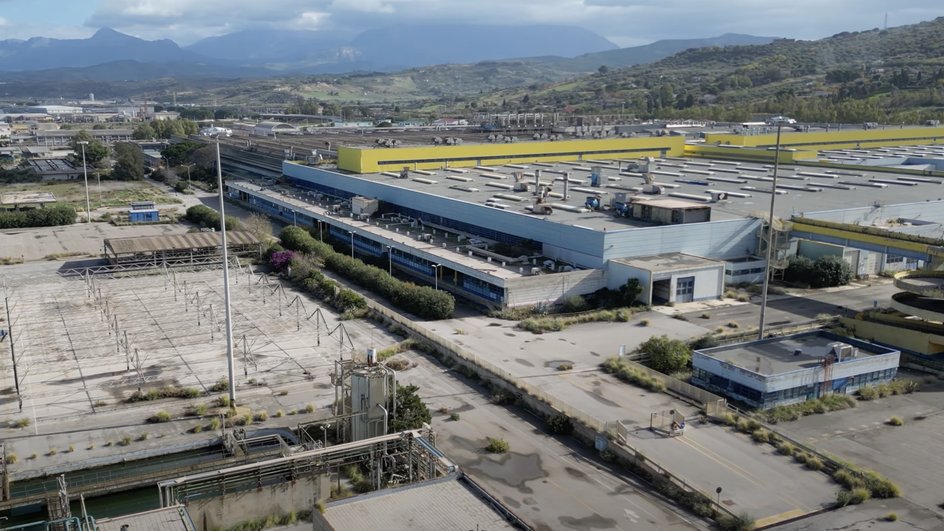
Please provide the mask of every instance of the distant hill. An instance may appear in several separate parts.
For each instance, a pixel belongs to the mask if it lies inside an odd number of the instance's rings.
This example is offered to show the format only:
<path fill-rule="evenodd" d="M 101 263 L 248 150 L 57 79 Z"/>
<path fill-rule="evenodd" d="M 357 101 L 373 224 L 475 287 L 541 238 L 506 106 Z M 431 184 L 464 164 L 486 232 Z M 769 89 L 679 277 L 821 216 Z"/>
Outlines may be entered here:
<path fill-rule="evenodd" d="M 404 25 L 365 31 L 352 40 L 349 46 L 358 52 L 360 60 L 373 64 L 378 69 L 401 69 L 427 65 L 476 63 L 480 61 L 544 55 L 571 57 L 587 53 L 617 48 L 613 43 L 588 30 L 572 26 L 537 25 L 519 26 L 493 26 L 466 24 L 444 24 L 435 26 L 415 25 Z"/>
<path fill-rule="evenodd" d="M 320 55 L 329 50 L 336 49 L 348 40 L 336 33 L 298 30 L 259 30 L 246 30 L 203 39 L 186 47 L 186 50 L 211 59 L 221 59 L 239 64 L 290 63 L 307 60 L 314 55 Z"/>
<path fill-rule="evenodd" d="M 604 65 L 611 68 L 618 68 L 650 63 L 660 60 L 685 50 L 721 46 L 750 45 L 758 45 L 767 44 L 775 40 L 773 37 L 765 37 L 741 34 L 728 33 L 716 37 L 692 39 L 672 39 L 656 41 L 650 44 L 586 54 L 576 57 L 570 62 L 592 68 Z"/>
<path fill-rule="evenodd" d="M 147 41 L 118 32 L 108 28 L 103 28 L 87 39 L 54 39 L 37 37 L 26 40 L 8 40 L 0 41 L 0 71 L 32 71 L 59 68 L 82 67 L 123 60 L 136 60 L 140 62 L 199 62 L 202 58 L 190 52 L 184 51 L 174 41 L 167 40 Z"/>
<path fill-rule="evenodd" d="M 739 121 L 750 118 L 751 112 L 785 114 L 802 121 L 849 122 L 919 123 L 928 119 L 944 119 L 944 16 L 931 21 L 880 30 L 841 33 L 815 41 L 780 39 L 762 45 L 710 46 L 686 50 L 653 63 L 601 72 L 565 82 L 509 89 L 483 97 L 477 104 L 480 109 L 499 101 L 522 110 L 569 107 L 575 112 L 596 112 L 614 109 L 644 117 L 686 117 Z"/>

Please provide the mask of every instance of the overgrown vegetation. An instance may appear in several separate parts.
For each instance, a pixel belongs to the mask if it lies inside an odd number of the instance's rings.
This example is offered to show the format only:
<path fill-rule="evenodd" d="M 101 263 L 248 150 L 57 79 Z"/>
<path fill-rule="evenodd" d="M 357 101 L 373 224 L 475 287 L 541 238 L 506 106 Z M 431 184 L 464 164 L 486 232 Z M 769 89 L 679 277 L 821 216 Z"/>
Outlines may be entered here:
<path fill-rule="evenodd" d="M 613 375 L 622 380 L 655 392 L 663 392 L 666 388 L 664 382 L 657 378 L 651 376 L 641 369 L 631 365 L 629 361 L 616 357 L 608 359 L 601 364 L 601 368 L 606 372 Z"/>
<path fill-rule="evenodd" d="M 856 407 L 856 400 L 850 396 L 843 394 L 830 394 L 815 399 L 811 399 L 800 403 L 775 407 L 759 413 L 767 423 L 774 424 L 780 422 L 793 421 L 805 416 L 824 413 Z"/>
<path fill-rule="evenodd" d="M 865 499 L 869 497 L 878 498 L 892 498 L 900 496 L 901 492 L 899 487 L 891 481 L 878 473 L 874 471 L 866 469 L 858 469 L 849 464 L 844 464 L 832 474 L 832 479 L 853 493 L 857 489 L 862 489 L 869 494 Z"/>
<path fill-rule="evenodd" d="M 485 447 L 486 451 L 490 453 L 495 453 L 499 454 L 506 453 L 510 450 L 510 446 L 508 442 L 502 438 L 487 437 L 487 443 Z"/>
<path fill-rule="evenodd" d="M 44 208 L 9 211 L 0 211 L 0 229 L 53 226 L 66 225 L 74 223 L 76 219 L 76 211 L 71 205 L 51 205 Z"/>
<path fill-rule="evenodd" d="M 840 257 L 831 255 L 819 257 L 815 260 L 800 256 L 790 257 L 787 267 L 784 271 L 784 279 L 789 282 L 805 285 L 815 288 L 834 287 L 848 284 L 852 277 L 852 271 L 848 263 Z"/>
<path fill-rule="evenodd" d="M 691 364 L 692 351 L 688 344 L 682 340 L 672 339 L 665 335 L 651 337 L 639 346 L 638 351 L 644 354 L 648 357 L 647 365 L 654 370 L 667 374 L 671 374 L 683 370 Z"/>
<path fill-rule="evenodd" d="M 590 311 L 577 314 L 558 316 L 531 317 L 519 322 L 517 327 L 536 334 L 548 332 L 560 331 L 572 325 L 591 322 L 628 322 L 634 313 L 632 308 L 619 308 Z"/>
<path fill-rule="evenodd" d="M 427 406 L 418 395 L 419 388 L 414 385 L 403 386 L 397 384 L 396 397 L 395 412 L 389 420 L 388 432 L 391 433 L 421 428 L 423 424 L 431 421 L 432 416 Z"/>
<path fill-rule="evenodd" d="M 328 269 L 389 300 L 397 307 L 425 319 L 444 319 L 451 316 L 456 302 L 450 293 L 429 287 L 402 281 L 388 274 L 386 270 L 366 264 L 362 261 L 337 252 L 329 245 L 317 240 L 302 228 L 290 226 L 282 230 L 280 237 L 282 246 L 287 249 L 303 253 L 323 264 Z M 326 280 L 320 272 L 309 266 L 301 278 L 305 287 L 320 294 L 328 290 L 334 291 L 334 286 L 326 285 Z M 342 290 L 345 294 L 337 294 L 333 297 L 345 297 L 355 301 L 354 293 L 349 290 Z M 301 265 L 301 261 L 296 260 L 293 264 L 293 278 L 297 278 L 300 274 L 296 274 L 297 265 Z"/>
<path fill-rule="evenodd" d="M 168 398 L 176 398 L 189 399 L 198 397 L 203 394 L 196 388 L 185 388 L 173 386 L 167 386 L 150 390 L 144 391 L 138 390 L 131 394 L 125 401 L 131 403 L 146 401 L 150 401 Z"/>
<path fill-rule="evenodd" d="M 573 432 L 573 425 L 571 420 L 567 415 L 559 414 L 548 418 L 547 422 L 549 430 L 552 434 L 569 435 Z"/>
<path fill-rule="evenodd" d="M 163 411 L 159 411 L 146 420 L 150 423 L 164 423 L 169 422 L 172 418 L 170 413 L 162 410 Z"/>
<path fill-rule="evenodd" d="M 204 228 L 211 228 L 215 230 L 221 230 L 221 220 L 219 212 L 211 208 L 204 205 L 195 205 L 187 209 L 185 217 L 190 222 Z M 237 230 L 242 228 L 239 220 L 231 216 L 226 216 L 226 230 Z"/>
<path fill-rule="evenodd" d="M 905 394 L 909 394 L 918 390 L 920 386 L 916 381 L 904 379 L 896 379 L 889 382 L 885 382 L 874 385 L 868 385 L 858 388 L 857 395 L 860 400 L 869 401 L 894 395 Z"/>
<path fill-rule="evenodd" d="M 243 522 L 227 528 L 226 531 L 261 531 L 275 527 L 296 525 L 299 521 L 310 522 L 312 519 L 311 511 L 306 510 L 298 512 L 292 512 L 282 515 L 270 515 L 263 518 Z M 319 508 L 323 513 L 323 505 Z"/>

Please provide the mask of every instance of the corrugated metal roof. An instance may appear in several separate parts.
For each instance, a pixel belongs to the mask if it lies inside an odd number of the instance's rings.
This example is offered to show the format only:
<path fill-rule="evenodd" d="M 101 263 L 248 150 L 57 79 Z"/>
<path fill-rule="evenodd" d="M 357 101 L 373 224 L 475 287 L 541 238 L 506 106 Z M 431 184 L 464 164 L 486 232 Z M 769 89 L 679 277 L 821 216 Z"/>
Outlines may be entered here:
<path fill-rule="evenodd" d="M 194 248 L 204 248 L 217 247 L 221 245 L 221 232 L 196 232 L 174 235 L 133 237 L 127 238 L 114 238 L 105 240 L 105 246 L 110 249 L 116 254 L 124 254 L 184 250 Z M 227 231 L 228 246 L 253 244 L 260 242 L 254 235 L 245 231 Z"/>

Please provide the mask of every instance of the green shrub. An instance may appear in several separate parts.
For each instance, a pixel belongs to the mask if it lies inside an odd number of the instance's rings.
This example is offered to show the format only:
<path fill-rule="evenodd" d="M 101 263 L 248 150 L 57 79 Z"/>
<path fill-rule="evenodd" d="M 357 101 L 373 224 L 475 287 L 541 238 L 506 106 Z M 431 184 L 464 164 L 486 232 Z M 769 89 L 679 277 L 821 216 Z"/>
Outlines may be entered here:
<path fill-rule="evenodd" d="M 192 399 L 201 395 L 200 391 L 195 388 L 183 388 L 172 386 L 167 386 L 150 390 L 144 391 L 136 391 L 126 399 L 126 402 L 133 403 L 143 401 L 150 401 L 171 398 Z"/>
<path fill-rule="evenodd" d="M 644 388 L 654 392 L 663 392 L 666 388 L 665 383 L 660 379 L 651 376 L 642 370 L 629 364 L 627 361 L 615 357 L 607 360 L 600 367 L 606 372 L 614 375 L 619 379 Z"/>
<path fill-rule="evenodd" d="M 766 443 L 770 442 L 771 432 L 763 428 L 759 428 L 751 433 L 751 437 L 755 442 L 762 443 Z"/>
<path fill-rule="evenodd" d="M 788 265 L 784 272 L 784 279 L 794 283 L 807 284 L 813 288 L 833 287 L 848 284 L 852 277 L 852 271 L 849 265 L 841 258 L 837 256 L 824 256 L 812 261 L 807 257 L 794 256 L 789 259 Z"/>
<path fill-rule="evenodd" d="M 192 433 L 201 433 L 203 430 L 203 425 L 201 424 L 197 424 L 191 429 Z"/>
<path fill-rule="evenodd" d="M 220 407 L 229 407 L 231 403 L 230 404 L 230 399 L 228 395 L 221 395 L 216 398 L 217 405 Z"/>
<path fill-rule="evenodd" d="M 671 374 L 685 369 L 691 362 L 691 348 L 683 341 L 669 338 L 665 335 L 650 338 L 639 346 L 638 350 L 648 356 L 648 366 L 657 371 L 667 374 Z"/>
<path fill-rule="evenodd" d="M 17 419 L 14 423 L 14 425 L 18 428 L 24 428 L 28 427 L 31 423 L 30 419 L 26 417 L 24 417 Z"/>
<path fill-rule="evenodd" d="M 220 429 L 221 421 L 219 417 L 212 417 L 209 424 L 209 429 L 213 431 Z"/>
<path fill-rule="evenodd" d="M 307 404 L 304 409 L 305 413 L 313 413 L 315 410 L 315 408 L 313 404 Z"/>
<path fill-rule="evenodd" d="M 568 435 L 572 433 L 573 429 L 573 425 L 571 419 L 565 415 L 559 414 L 549 418 L 547 422 L 550 432 L 555 434 Z"/>
<path fill-rule="evenodd" d="M 815 456 L 810 455 L 804 464 L 805 467 L 811 470 L 822 470 L 824 466 L 822 460 Z"/>
<path fill-rule="evenodd" d="M 719 416 L 719 420 L 724 424 L 728 426 L 735 426 L 737 423 L 737 416 L 730 412 L 724 412 Z"/>
<path fill-rule="evenodd" d="M 777 445 L 777 450 L 780 454 L 788 456 L 792 456 L 796 449 L 794 445 L 789 442 L 785 441 Z"/>
<path fill-rule="evenodd" d="M 723 529 L 727 531 L 752 531 L 755 527 L 754 519 L 749 515 L 745 513 L 740 514 L 735 516 L 725 515 L 721 517 L 717 520 L 718 525 Z"/>
<path fill-rule="evenodd" d="M 18 456 L 14 453 L 8 453 L 6 456 L 6 460 L 7 464 L 15 464 L 18 460 Z"/>
<path fill-rule="evenodd" d="M 209 389 L 210 392 L 217 393 L 225 392 L 229 390 L 229 382 L 226 377 L 222 377 L 216 381 Z"/>
<path fill-rule="evenodd" d="M 185 218 L 193 224 L 206 228 L 221 229 L 221 221 L 220 214 L 215 210 L 204 205 L 196 205 L 187 209 Z M 226 230 L 237 230 L 241 228 L 241 223 L 234 217 L 226 216 Z"/>
<path fill-rule="evenodd" d="M 122 446 L 127 446 L 131 444 L 132 439 L 130 436 L 124 435 L 118 443 Z"/>
<path fill-rule="evenodd" d="M 892 416 L 894 417 L 889 418 L 887 422 L 887 424 L 891 425 L 892 426 L 901 426 L 905 423 L 904 422 L 901 418 L 897 416 Z"/>
<path fill-rule="evenodd" d="M 898 516 L 895 512 L 890 512 L 885 515 L 882 519 L 885 521 L 890 522 L 894 522 L 898 520 Z"/>
<path fill-rule="evenodd" d="M 505 439 L 499 438 L 487 437 L 487 444 L 485 448 L 487 452 L 494 453 L 505 453 L 509 451 L 510 447 L 509 443 Z"/>
<path fill-rule="evenodd" d="M 815 399 L 811 399 L 800 403 L 783 406 L 778 406 L 763 412 L 764 421 L 773 424 L 780 422 L 791 421 L 797 420 L 802 416 L 814 414 L 819 414 L 855 407 L 856 403 L 855 399 L 845 394 L 829 394 Z"/>
<path fill-rule="evenodd" d="M 454 310 L 455 300 L 451 294 L 428 286 L 420 286 L 394 278 L 384 269 L 368 265 L 345 254 L 336 252 L 328 245 L 315 239 L 302 228 L 292 226 L 284 228 L 280 235 L 283 247 L 287 249 L 303 253 L 320 260 L 324 263 L 324 267 L 386 298 L 399 308 L 425 319 L 444 319 L 450 317 Z M 312 270 L 306 277 L 298 278 L 307 289 L 317 295 L 330 300 L 344 311 L 365 307 L 367 303 L 356 294 L 347 290 L 335 290 L 331 282 L 312 274 L 317 272 Z M 295 273 L 293 264 L 293 278 Z"/>
<path fill-rule="evenodd" d="M 147 419 L 147 422 L 152 423 L 162 423 L 169 422 L 172 418 L 170 413 L 162 410 L 156 413 Z"/>
<path fill-rule="evenodd" d="M 556 368 L 557 371 L 562 371 L 560 372 L 571 370 L 573 369 L 573 364 L 568 362 L 564 363 L 559 363 Z"/>
<path fill-rule="evenodd" d="M 460 415 L 458 412 L 454 412 L 450 414 L 449 419 L 451 421 L 459 421 L 460 419 Z"/>
<path fill-rule="evenodd" d="M 253 415 L 253 420 L 257 422 L 265 422 L 268 418 L 268 413 L 265 411 L 261 411 L 256 413 Z"/>
<path fill-rule="evenodd" d="M 864 488 L 856 488 L 852 490 L 841 490 L 837 492 L 836 507 L 844 507 L 850 505 L 858 505 L 867 501 L 870 497 L 868 490 Z"/>
<path fill-rule="evenodd" d="M 565 313 L 573 313 L 582 312 L 590 309 L 590 304 L 582 297 L 578 295 L 574 295 L 565 299 L 562 304 L 562 311 Z"/>
<path fill-rule="evenodd" d="M 76 209 L 67 205 L 52 205 L 44 208 L 7 211 L 0 211 L 0 229 L 55 226 L 73 224 L 76 219 Z"/>

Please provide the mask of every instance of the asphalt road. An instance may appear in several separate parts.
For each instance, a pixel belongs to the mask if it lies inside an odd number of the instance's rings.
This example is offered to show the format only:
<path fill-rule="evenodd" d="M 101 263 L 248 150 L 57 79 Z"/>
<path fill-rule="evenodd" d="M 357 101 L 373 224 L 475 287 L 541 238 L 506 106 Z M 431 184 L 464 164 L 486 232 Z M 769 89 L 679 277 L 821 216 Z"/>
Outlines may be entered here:
<path fill-rule="evenodd" d="M 434 413 L 433 426 L 437 434 L 437 446 L 464 471 L 538 530 L 592 530 L 601 529 L 624 530 L 674 530 L 705 529 L 710 524 L 695 519 L 651 493 L 650 488 L 596 458 L 593 452 L 569 438 L 558 437 L 545 432 L 545 424 L 519 408 L 499 406 L 489 403 L 482 390 L 472 386 L 462 377 L 424 356 L 412 352 L 405 355 L 417 365 L 399 374 L 400 381 L 420 386 L 420 394 Z M 500 455 L 484 452 L 487 436 L 504 438 L 510 445 L 510 452 Z M 459 421 L 448 420 L 453 411 L 460 415 Z M 439 412 L 440 408 L 448 408 L 448 413 Z"/>

